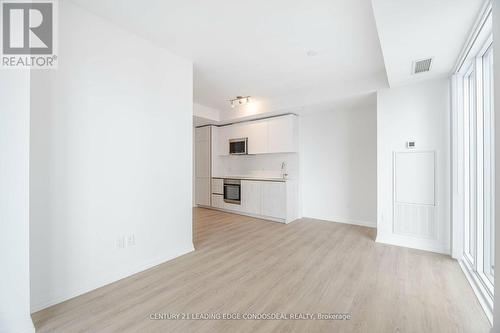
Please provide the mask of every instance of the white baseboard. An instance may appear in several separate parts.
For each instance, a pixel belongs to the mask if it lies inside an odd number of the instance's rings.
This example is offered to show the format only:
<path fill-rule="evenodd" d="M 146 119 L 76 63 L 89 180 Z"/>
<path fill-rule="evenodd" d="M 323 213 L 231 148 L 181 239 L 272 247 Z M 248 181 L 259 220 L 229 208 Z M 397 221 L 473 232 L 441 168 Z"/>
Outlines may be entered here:
<path fill-rule="evenodd" d="M 442 244 L 436 244 L 436 242 L 429 240 L 422 239 L 418 239 L 411 237 L 404 236 L 391 234 L 392 235 L 377 235 L 376 242 L 381 243 L 403 247 L 411 248 L 421 250 L 443 254 L 450 255 L 450 249 Z"/>
<path fill-rule="evenodd" d="M 220 208 L 210 207 L 198 205 L 198 207 L 210 209 L 235 214 L 247 216 L 271 221 L 276 222 L 285 223 L 287 224 L 301 218 L 307 218 L 319 220 L 327 222 L 341 223 L 361 226 L 373 228 L 376 228 L 376 221 L 364 221 L 351 219 L 339 218 L 327 218 L 329 219 L 314 217 L 298 217 L 294 219 L 287 220 L 276 218 L 274 218 L 247 213 L 229 210 L 224 209 Z"/>
<path fill-rule="evenodd" d="M 188 253 L 194 251 L 194 247 L 192 244 L 186 248 L 178 249 L 172 253 L 154 259 L 130 269 L 115 273 L 110 276 L 100 279 L 82 287 L 42 302 L 31 304 L 31 312 L 33 313 L 65 301 L 102 287 L 143 271 Z"/>
<path fill-rule="evenodd" d="M 202 208 L 211 209 L 214 207 L 210 206 L 197 204 L 193 207 L 198 208 Z"/>
<path fill-rule="evenodd" d="M 198 207 L 203 208 L 219 211 L 225 212 L 233 214 L 241 215 L 255 218 L 274 222 L 284 223 L 288 223 L 287 221 L 283 219 L 275 218 L 264 216 L 248 213 L 230 210 L 208 206 L 202 206 L 198 205 Z"/>
<path fill-rule="evenodd" d="M 367 221 L 359 220 L 344 218 L 336 218 L 328 217 L 330 218 L 316 217 L 310 217 L 312 216 L 305 217 L 303 218 L 307 218 L 320 220 L 328 222 L 340 223 L 347 224 L 362 226 L 367 227 L 374 228 L 378 227 L 375 221 Z"/>

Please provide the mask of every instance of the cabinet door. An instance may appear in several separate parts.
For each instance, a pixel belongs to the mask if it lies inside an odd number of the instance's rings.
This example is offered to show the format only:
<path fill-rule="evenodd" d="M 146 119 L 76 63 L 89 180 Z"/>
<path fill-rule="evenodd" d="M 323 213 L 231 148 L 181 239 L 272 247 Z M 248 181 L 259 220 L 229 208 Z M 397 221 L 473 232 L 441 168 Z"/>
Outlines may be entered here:
<path fill-rule="evenodd" d="M 229 139 L 231 135 L 231 126 L 222 126 L 224 127 L 219 127 L 218 132 L 218 143 L 217 154 L 220 155 L 229 155 Z"/>
<path fill-rule="evenodd" d="M 205 178 L 210 177 L 210 171 L 211 167 L 210 163 L 211 159 L 210 156 L 211 152 L 210 135 L 210 127 L 206 126 L 208 127 L 196 128 L 195 133 L 195 177 Z"/>
<path fill-rule="evenodd" d="M 248 137 L 248 154 L 262 154 L 268 152 L 268 124 L 266 119 L 262 121 L 251 122 L 246 125 L 244 133 L 246 135 L 243 137 Z"/>
<path fill-rule="evenodd" d="M 218 208 L 222 209 L 224 205 L 223 196 L 224 195 L 212 194 L 212 207 L 217 208 Z"/>
<path fill-rule="evenodd" d="M 224 200 L 223 205 L 223 207 L 224 209 L 236 212 L 240 212 L 242 211 L 242 207 L 241 204 L 232 203 L 230 202 L 225 202 Z"/>
<path fill-rule="evenodd" d="M 195 203 L 198 205 L 210 206 L 210 182 L 211 166 L 210 164 L 211 160 L 210 156 L 211 152 L 210 135 L 211 130 L 209 126 L 195 129 L 195 157 L 194 155 L 195 163 Z"/>
<path fill-rule="evenodd" d="M 203 127 L 199 127 L 195 129 L 195 141 L 209 141 L 210 139 L 210 126 L 205 126 Z"/>
<path fill-rule="evenodd" d="M 268 121 L 268 153 L 274 153 L 297 152 L 298 141 L 297 128 L 297 121 L 296 116 L 292 115 L 282 116 L 283 117 L 270 118 Z"/>
<path fill-rule="evenodd" d="M 220 155 L 219 150 L 219 141 L 220 133 L 219 135 L 220 128 L 216 126 L 210 126 L 211 128 L 211 141 L 210 143 L 212 152 L 212 156 L 216 156 Z"/>
<path fill-rule="evenodd" d="M 196 177 L 196 181 L 195 188 L 196 191 L 195 202 L 198 205 L 210 206 L 210 178 L 202 178 Z"/>
<path fill-rule="evenodd" d="M 196 177 L 202 177 L 206 178 L 210 177 L 210 167 L 211 169 L 210 162 L 211 162 L 210 155 L 210 146 L 208 141 L 200 141 L 195 143 L 195 173 Z"/>
<path fill-rule="evenodd" d="M 217 178 L 213 178 L 212 181 L 212 194 L 223 194 L 223 179 Z"/>
<path fill-rule="evenodd" d="M 275 218 L 286 219 L 286 184 L 283 182 L 262 182 L 262 196 L 261 207 L 262 215 Z"/>
<path fill-rule="evenodd" d="M 261 182 L 257 181 L 247 181 L 241 180 L 241 208 L 243 212 L 251 214 L 260 215 L 261 213 L 261 197 L 262 193 L 261 189 L 262 187 Z"/>

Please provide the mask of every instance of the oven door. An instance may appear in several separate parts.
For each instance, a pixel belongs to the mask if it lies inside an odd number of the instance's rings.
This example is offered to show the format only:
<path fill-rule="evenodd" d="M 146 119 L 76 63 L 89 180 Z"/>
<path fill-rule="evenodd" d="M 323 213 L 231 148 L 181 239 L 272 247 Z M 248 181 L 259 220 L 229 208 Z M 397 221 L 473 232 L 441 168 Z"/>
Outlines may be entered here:
<path fill-rule="evenodd" d="M 241 188 L 240 184 L 224 184 L 224 201 L 227 203 L 240 204 L 241 202 Z"/>

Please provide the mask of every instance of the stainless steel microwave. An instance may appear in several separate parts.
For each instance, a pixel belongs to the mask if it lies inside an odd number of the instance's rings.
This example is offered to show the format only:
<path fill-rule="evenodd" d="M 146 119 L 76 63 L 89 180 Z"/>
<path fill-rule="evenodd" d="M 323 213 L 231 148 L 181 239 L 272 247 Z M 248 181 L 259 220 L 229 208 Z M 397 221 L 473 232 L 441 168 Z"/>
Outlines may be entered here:
<path fill-rule="evenodd" d="M 229 154 L 234 155 L 241 155 L 248 154 L 248 138 L 241 138 L 237 139 L 230 139 L 229 142 Z"/>

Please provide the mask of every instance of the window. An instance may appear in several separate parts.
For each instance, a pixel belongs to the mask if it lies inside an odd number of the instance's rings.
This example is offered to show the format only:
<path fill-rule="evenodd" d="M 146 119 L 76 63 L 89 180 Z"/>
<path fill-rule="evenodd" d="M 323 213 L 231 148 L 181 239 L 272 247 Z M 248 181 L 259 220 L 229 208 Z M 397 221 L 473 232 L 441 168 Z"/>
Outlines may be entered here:
<path fill-rule="evenodd" d="M 458 198 L 454 205 L 454 227 L 462 231 L 456 239 L 462 241 L 456 254 L 466 275 L 473 286 L 484 309 L 490 320 L 493 303 L 494 281 L 494 251 L 495 247 L 494 238 L 494 158 L 493 65 L 493 53 L 491 27 L 491 10 L 485 17 L 480 30 L 472 40 L 455 78 L 456 88 L 454 92 L 458 104 L 454 109 L 456 119 L 455 126 L 456 136 L 453 143 L 455 155 L 453 162 L 458 166 L 453 171 L 457 174 L 454 195 Z"/>
<path fill-rule="evenodd" d="M 482 236 L 483 250 L 483 259 L 482 272 L 492 286 L 494 282 L 494 208 L 494 139 L 493 98 L 494 94 L 493 85 L 493 53 L 491 44 L 490 43 L 482 57 L 483 89 L 483 108 L 482 123 L 483 140 L 482 144 L 483 150 L 482 162 L 483 162 L 482 174 L 483 182 L 483 232 Z"/>
<path fill-rule="evenodd" d="M 493 107 L 493 54 L 491 37 L 478 52 L 463 79 L 464 89 L 464 141 L 465 155 L 464 176 L 465 199 L 464 210 L 464 259 L 469 270 L 491 297 L 493 296 L 494 273 L 494 225 L 493 221 L 494 193 L 493 180 L 494 174 Z"/>
<path fill-rule="evenodd" d="M 475 164 L 476 158 L 475 127 L 476 111 L 475 66 L 472 64 L 463 79 L 464 89 L 463 95 L 464 99 L 463 103 L 464 107 L 464 172 L 465 176 L 464 185 L 465 192 L 464 217 L 464 257 L 472 267 L 476 261 L 476 229 L 475 206 L 476 201 L 475 180 Z"/>

